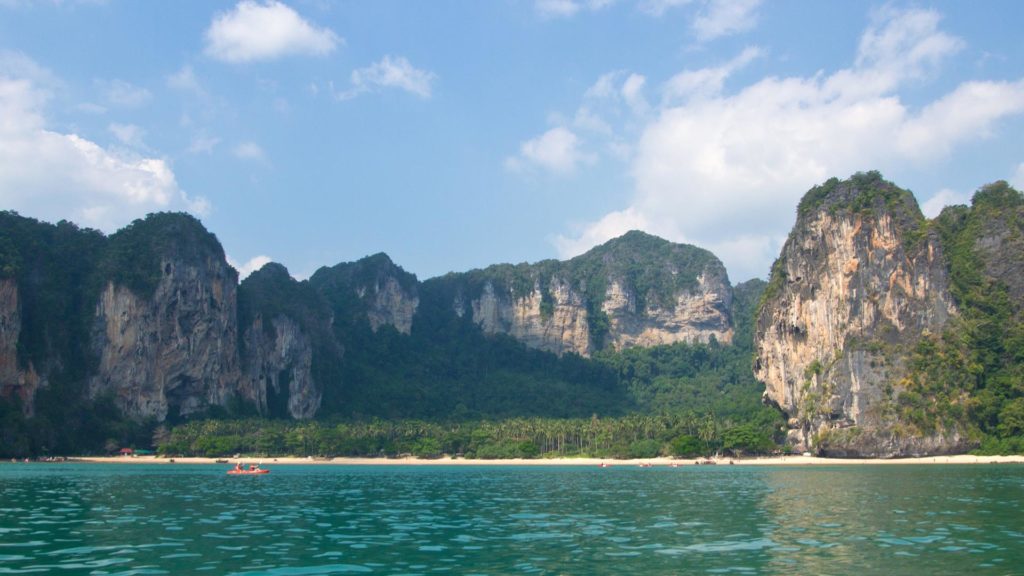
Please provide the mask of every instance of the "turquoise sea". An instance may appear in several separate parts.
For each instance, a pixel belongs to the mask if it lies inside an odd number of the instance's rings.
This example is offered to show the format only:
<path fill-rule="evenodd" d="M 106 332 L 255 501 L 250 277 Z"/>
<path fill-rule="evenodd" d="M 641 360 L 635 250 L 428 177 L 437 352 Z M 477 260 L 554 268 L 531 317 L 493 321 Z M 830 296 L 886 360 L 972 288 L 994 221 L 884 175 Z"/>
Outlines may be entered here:
<path fill-rule="evenodd" d="M 226 466 L 43 464 L 1 464 L 0 469 L 0 574 L 46 573 L 53 574 L 582 574 L 1024 574 L 1024 465 L 947 466 L 933 465 L 772 468 L 731 466 L 668 468 L 494 467 L 407 466 L 403 467 L 277 466 L 266 476 L 236 477 L 225 475 Z"/>

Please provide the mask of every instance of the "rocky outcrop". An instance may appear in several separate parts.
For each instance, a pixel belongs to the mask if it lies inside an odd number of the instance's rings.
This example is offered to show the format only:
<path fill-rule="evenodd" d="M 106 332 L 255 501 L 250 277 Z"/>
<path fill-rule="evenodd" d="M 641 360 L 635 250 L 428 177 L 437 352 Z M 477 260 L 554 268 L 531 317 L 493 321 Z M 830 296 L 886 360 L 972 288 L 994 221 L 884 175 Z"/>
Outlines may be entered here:
<path fill-rule="evenodd" d="M 480 296 L 470 302 L 472 317 L 486 334 L 508 334 L 532 348 L 561 354 L 569 352 L 585 355 L 590 354 L 591 346 L 587 318 L 586 304 L 581 294 L 559 279 L 553 279 L 543 292 L 539 284 L 528 294 L 518 298 L 508 292 L 498 293 L 491 282 L 486 283 Z"/>
<path fill-rule="evenodd" d="M 606 294 L 602 309 L 609 318 L 608 342 L 617 350 L 633 346 L 647 347 L 684 342 L 708 343 L 712 338 L 724 344 L 731 342 L 733 334 L 731 318 L 731 288 L 726 277 L 720 274 L 706 273 L 698 276 L 696 289 L 689 291 L 684 291 L 674 295 L 674 305 L 663 307 L 657 304 L 651 304 L 644 310 L 637 310 L 635 294 L 625 282 L 613 281 Z"/>
<path fill-rule="evenodd" d="M 955 309 L 948 287 L 947 272 L 938 236 L 930 231 L 912 195 L 870 172 L 843 182 L 834 179 L 809 191 L 801 203 L 796 223 L 774 268 L 757 317 L 755 376 L 766 384 L 765 398 L 789 414 L 789 440 L 797 450 L 823 450 L 837 455 L 888 456 L 955 451 L 961 448 L 961 439 L 955 434 L 911 439 L 892 430 L 891 406 L 901 392 L 899 384 L 906 371 L 905 358 L 922 335 L 939 332 Z"/>
<path fill-rule="evenodd" d="M 567 262 L 546 261 L 533 265 L 501 265 L 460 275 L 450 275 L 441 280 L 450 285 L 452 307 L 458 315 L 472 314 L 472 318 L 487 334 L 508 334 L 531 347 L 560 354 L 573 353 L 586 356 L 607 347 L 617 350 L 633 346 L 651 346 L 681 342 L 731 342 L 733 334 L 731 315 L 731 288 L 722 263 L 707 251 L 692 246 L 675 244 L 634 230 Z"/>
<path fill-rule="evenodd" d="M 243 335 L 245 353 L 242 368 L 245 382 L 246 396 L 252 400 L 261 414 L 277 417 L 289 417 L 297 419 L 309 419 L 315 415 L 320 406 L 322 391 L 312 377 L 313 347 L 309 336 L 303 331 L 295 320 L 283 315 L 279 315 L 269 320 L 271 330 L 265 330 L 263 315 L 257 315 Z"/>
<path fill-rule="evenodd" d="M 419 298 L 414 290 L 405 290 L 395 276 L 388 275 L 380 277 L 367 286 L 361 286 L 357 287 L 357 293 L 366 303 L 367 308 L 366 313 L 372 330 L 376 332 L 381 326 L 390 325 L 400 332 L 406 334 L 410 334 L 415 313 L 419 304 Z"/>
<path fill-rule="evenodd" d="M 239 316 L 242 329 L 241 344 L 242 383 L 241 394 L 254 405 L 260 414 L 278 418 L 308 419 L 315 416 L 321 405 L 325 381 L 330 378 L 322 367 L 341 360 L 342 352 L 331 331 L 332 315 L 321 297 L 307 283 L 294 280 L 283 265 L 270 263 L 246 278 L 239 287 Z"/>
<path fill-rule="evenodd" d="M 23 409 L 27 415 L 31 415 L 35 393 L 40 384 L 40 378 L 31 364 L 24 368 L 19 364 L 18 353 L 18 343 L 21 332 L 21 315 L 17 284 L 14 279 L 0 279 L 0 397 L 17 397 L 20 401 Z"/>
<path fill-rule="evenodd" d="M 1024 226 L 1024 205 L 1019 192 L 1011 187 L 1004 181 L 999 181 L 983 187 L 973 196 L 971 210 L 974 214 L 972 220 L 982 223 L 974 234 L 973 253 L 982 263 L 986 277 L 1006 287 L 1010 299 L 1017 304 L 1024 303 Z M 947 211 L 953 211 L 957 208 L 948 208 Z M 945 211 L 942 217 L 949 217 Z M 966 210 L 962 216 L 967 217 Z"/>
<path fill-rule="evenodd" d="M 386 254 L 380 253 L 349 263 L 342 263 L 329 268 L 320 268 L 310 279 L 310 284 L 331 306 L 338 322 L 344 325 L 368 321 L 370 328 L 375 332 L 385 325 L 392 326 L 401 333 L 409 334 L 420 302 L 416 277 L 394 264 Z"/>
<path fill-rule="evenodd" d="M 98 372 L 90 381 L 90 395 L 111 394 L 124 413 L 134 418 L 154 418 L 160 422 L 168 417 L 178 418 L 199 412 L 211 405 L 223 405 L 235 394 L 240 375 L 238 363 L 236 304 L 237 273 L 224 261 L 223 254 L 209 253 L 198 259 L 165 258 L 160 260 L 161 275 L 151 296 L 141 294 L 113 281 L 108 282 L 96 306 L 96 319 L 92 343 L 99 360 Z"/>

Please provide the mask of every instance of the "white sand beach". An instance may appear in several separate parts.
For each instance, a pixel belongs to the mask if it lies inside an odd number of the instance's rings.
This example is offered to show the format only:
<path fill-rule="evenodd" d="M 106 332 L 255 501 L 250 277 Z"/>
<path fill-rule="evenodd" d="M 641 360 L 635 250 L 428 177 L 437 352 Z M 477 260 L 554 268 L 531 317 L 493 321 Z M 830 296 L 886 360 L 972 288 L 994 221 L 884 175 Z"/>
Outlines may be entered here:
<path fill-rule="evenodd" d="M 431 466 L 575 466 L 644 467 L 693 466 L 704 459 L 686 459 L 662 458 L 622 460 L 591 458 L 554 458 L 486 460 L 444 457 L 435 459 L 424 459 L 412 457 L 396 458 L 354 458 L 348 457 L 328 458 L 245 456 L 227 459 L 232 465 L 236 462 L 251 463 L 261 462 L 265 469 L 277 465 L 347 465 L 370 466 L 420 465 Z M 990 456 L 961 455 L 884 459 L 846 459 L 793 455 L 756 458 L 729 458 L 725 457 L 709 460 L 719 465 L 760 466 L 824 466 L 847 465 L 910 465 L 933 464 L 989 464 L 1024 463 L 1024 455 Z M 217 463 L 215 458 L 194 457 L 124 456 L 88 456 L 68 458 L 69 462 L 115 464 L 213 464 L 226 466 L 230 464 Z"/>

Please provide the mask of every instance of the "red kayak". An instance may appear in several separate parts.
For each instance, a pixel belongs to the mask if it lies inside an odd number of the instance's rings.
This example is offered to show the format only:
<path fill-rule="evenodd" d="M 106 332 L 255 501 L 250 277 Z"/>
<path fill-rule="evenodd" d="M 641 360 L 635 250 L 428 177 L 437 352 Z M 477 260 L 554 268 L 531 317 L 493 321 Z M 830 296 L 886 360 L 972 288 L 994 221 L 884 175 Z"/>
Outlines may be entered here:
<path fill-rule="evenodd" d="M 233 475 L 248 475 L 269 474 L 270 470 L 257 467 L 250 466 L 249 468 L 236 468 L 228 470 L 226 474 Z"/>

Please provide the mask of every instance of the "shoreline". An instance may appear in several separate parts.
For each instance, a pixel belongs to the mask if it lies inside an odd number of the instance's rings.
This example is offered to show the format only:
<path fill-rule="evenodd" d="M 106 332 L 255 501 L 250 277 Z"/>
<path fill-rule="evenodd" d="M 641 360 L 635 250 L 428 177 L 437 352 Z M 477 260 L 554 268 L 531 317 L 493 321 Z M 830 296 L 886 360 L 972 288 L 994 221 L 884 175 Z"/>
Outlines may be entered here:
<path fill-rule="evenodd" d="M 120 464 L 203 464 L 229 466 L 237 462 L 249 464 L 260 462 L 265 469 L 280 465 L 369 466 L 546 466 L 669 467 L 698 466 L 697 462 L 712 462 L 717 465 L 758 466 L 824 466 L 847 465 L 901 465 L 946 464 L 959 465 L 982 464 L 1024 464 L 1024 455 L 1000 456 L 952 455 L 909 458 L 877 459 L 826 458 L 813 456 L 778 456 L 757 458 L 679 459 L 666 457 L 621 460 L 593 458 L 507 459 L 487 460 L 444 457 L 435 459 L 422 459 L 413 457 L 393 458 L 369 458 L 347 457 L 325 458 L 287 457 L 265 457 L 219 458 L 228 462 L 216 463 L 217 458 L 197 457 L 181 457 L 169 458 L 148 455 L 144 456 L 96 456 L 68 457 L 66 462 L 75 463 Z"/>

